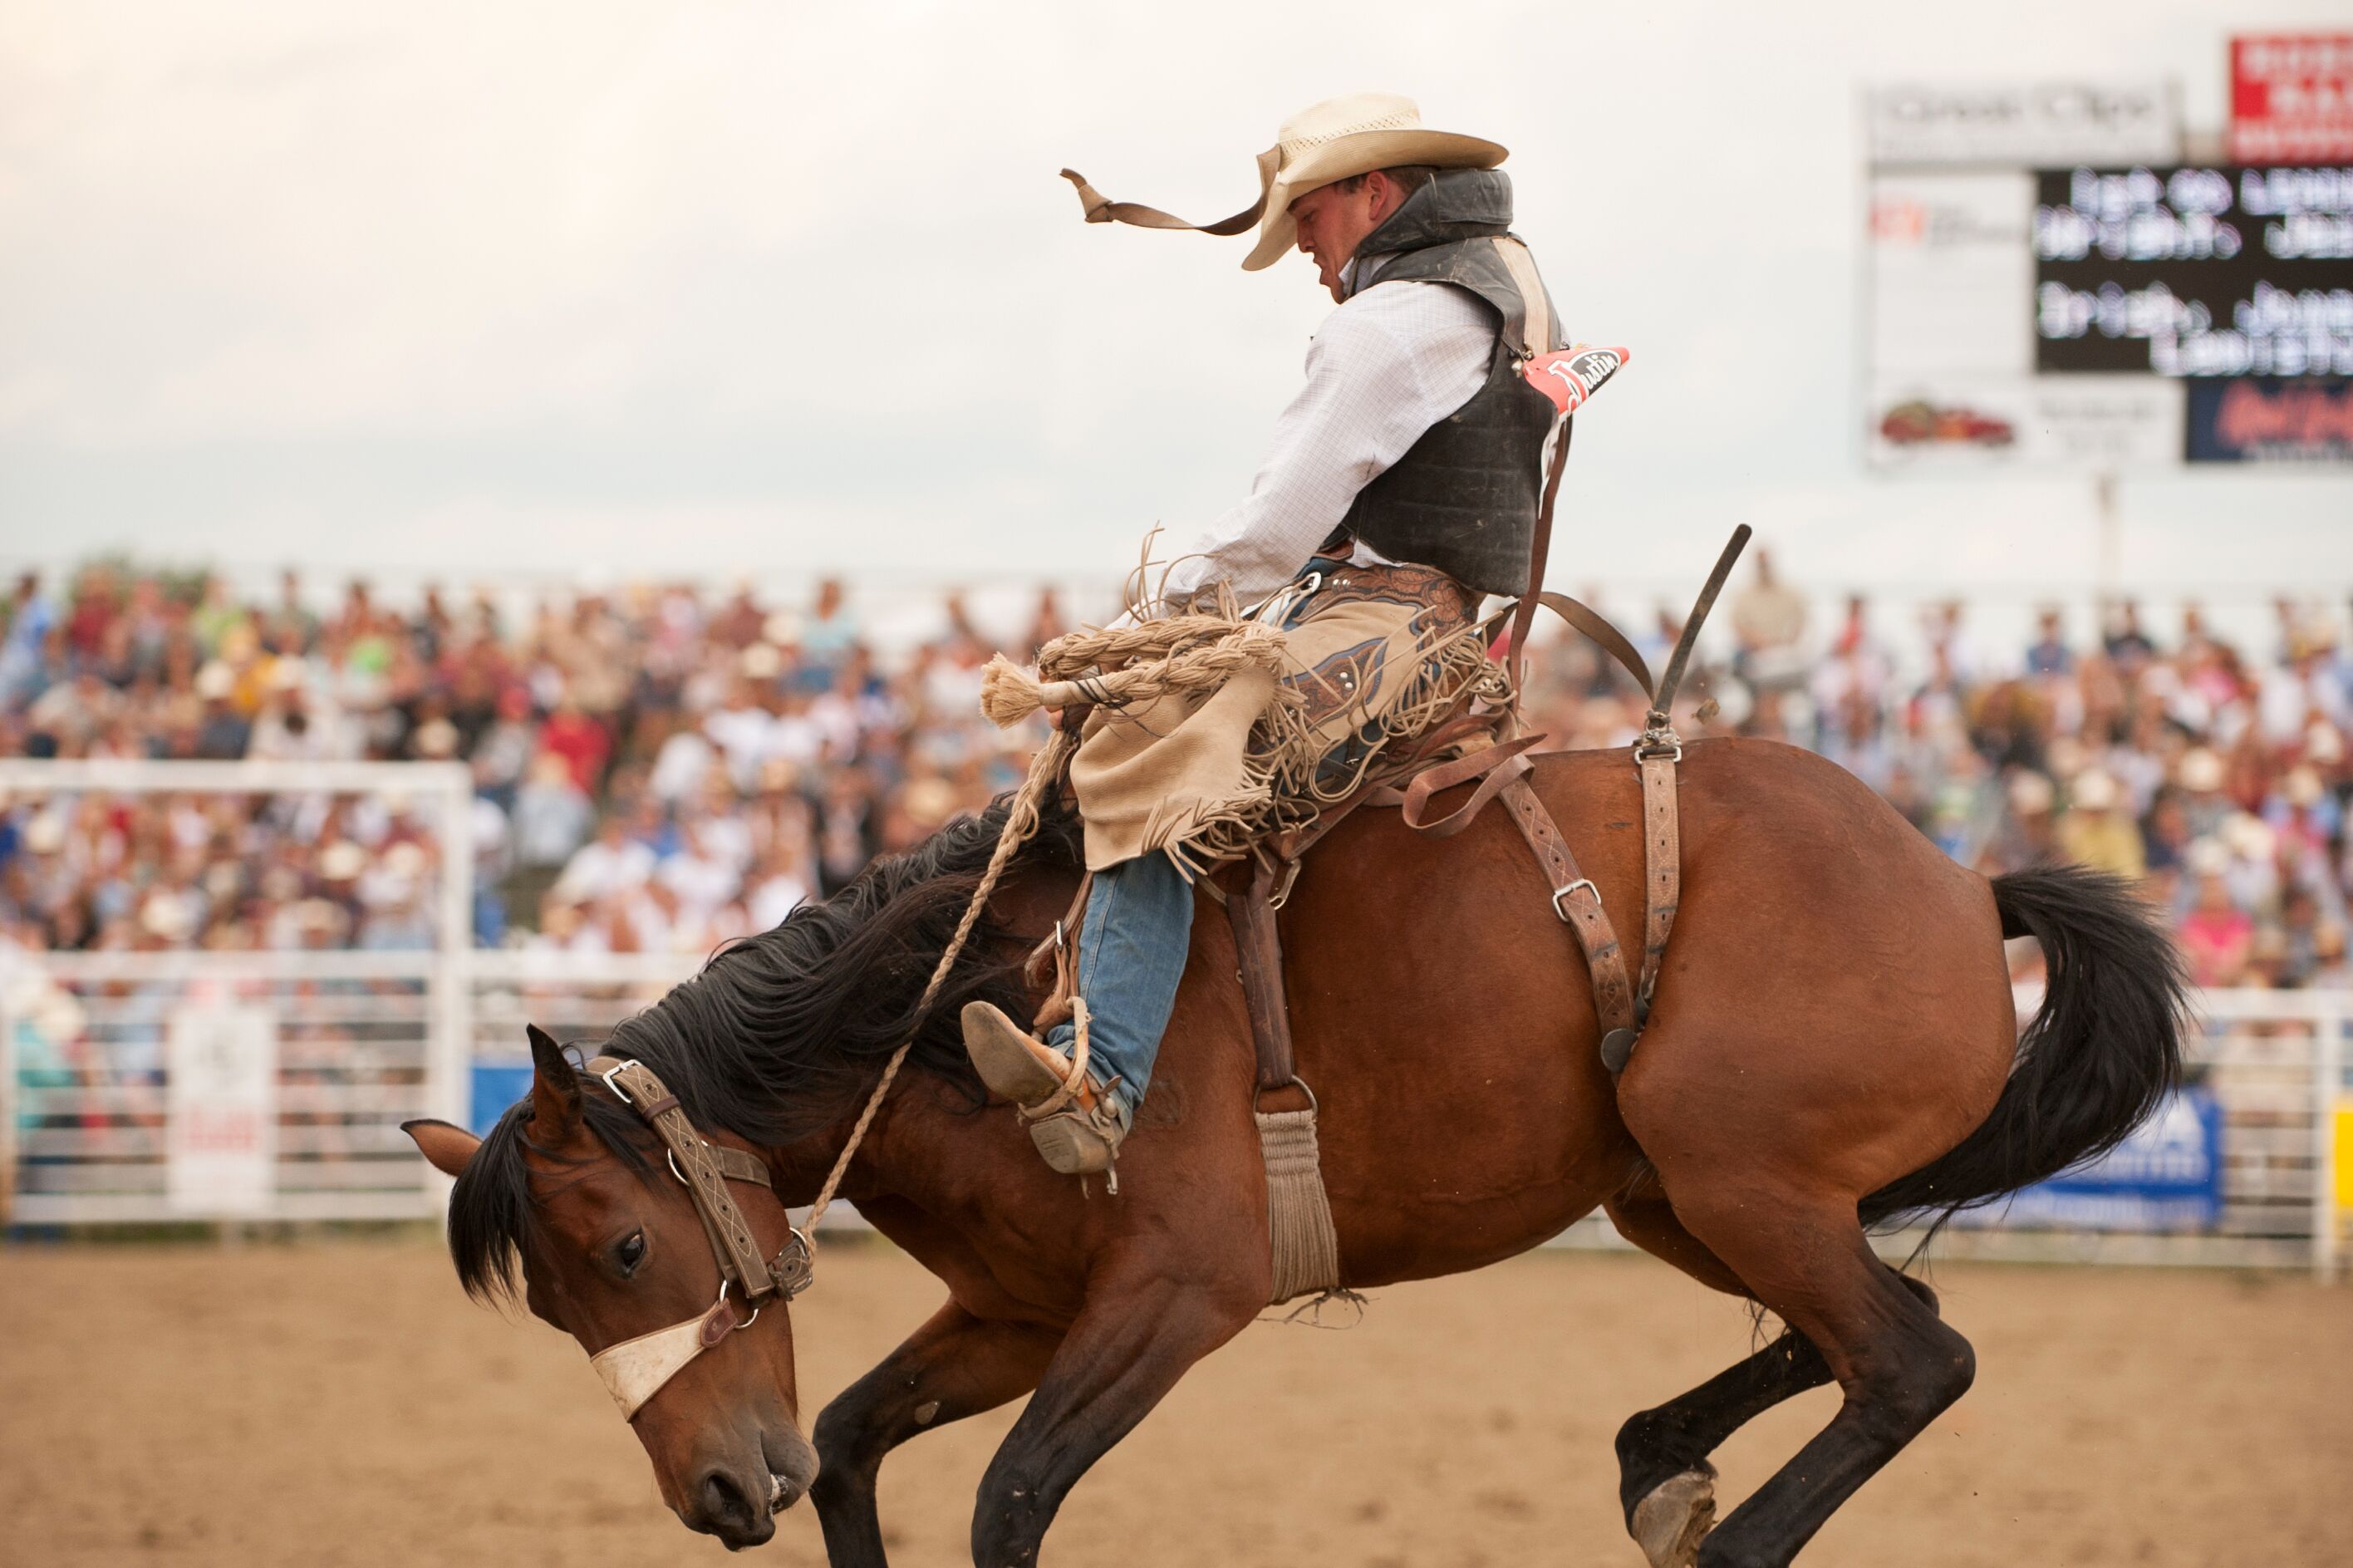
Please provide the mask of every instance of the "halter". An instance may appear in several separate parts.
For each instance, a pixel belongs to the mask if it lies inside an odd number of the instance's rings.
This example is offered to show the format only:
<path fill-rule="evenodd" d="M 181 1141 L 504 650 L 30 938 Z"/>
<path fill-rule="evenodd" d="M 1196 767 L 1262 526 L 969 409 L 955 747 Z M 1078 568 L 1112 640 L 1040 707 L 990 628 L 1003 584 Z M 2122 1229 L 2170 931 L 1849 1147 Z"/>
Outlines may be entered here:
<path fill-rule="evenodd" d="M 689 1189 L 723 1277 L 718 1299 L 704 1315 L 607 1348 L 590 1359 L 627 1421 L 694 1358 L 754 1320 L 764 1301 L 780 1297 L 788 1302 L 813 1282 L 814 1247 L 807 1234 L 797 1226 L 774 1259 L 764 1258 L 724 1183 L 732 1179 L 774 1187 L 765 1165 L 743 1151 L 712 1144 L 700 1134 L 659 1078 L 640 1062 L 599 1055 L 586 1068 L 659 1133 L 668 1149 L 671 1170 Z M 925 1017 L 979 920 L 993 888 L 1016 851 L 1039 826 L 1039 802 L 1077 746 L 1076 726 L 1060 724 L 1033 759 L 1030 775 L 1010 803 L 997 845 L 916 1007 L 918 1019 Z M 913 1031 L 888 1059 L 809 1211 L 807 1223 L 812 1232 L 836 1193 L 916 1039 Z M 753 1317 L 740 1320 L 727 1290 L 732 1283 L 753 1306 Z"/>
<path fill-rule="evenodd" d="M 714 1306 L 698 1317 L 612 1345 L 590 1358 L 624 1418 L 631 1421 L 647 1402 L 691 1361 L 754 1321 L 766 1300 L 789 1300 L 807 1287 L 813 1277 L 812 1248 L 801 1230 L 788 1227 L 790 1240 L 773 1258 L 764 1256 L 725 1183 L 732 1180 L 774 1187 L 763 1163 L 744 1150 L 713 1144 L 698 1131 L 661 1080 L 640 1062 L 599 1055 L 587 1068 L 664 1140 L 670 1168 L 690 1192 L 723 1277 Z M 729 1293 L 732 1285 L 753 1308 L 750 1318 L 743 1318 Z"/>

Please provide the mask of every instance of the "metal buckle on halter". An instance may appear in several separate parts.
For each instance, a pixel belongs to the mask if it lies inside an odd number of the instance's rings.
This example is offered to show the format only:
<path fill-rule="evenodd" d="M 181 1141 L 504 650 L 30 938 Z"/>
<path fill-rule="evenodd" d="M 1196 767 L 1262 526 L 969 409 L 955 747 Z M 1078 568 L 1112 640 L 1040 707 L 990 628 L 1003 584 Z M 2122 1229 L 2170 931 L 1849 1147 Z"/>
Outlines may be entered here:
<path fill-rule="evenodd" d="M 596 1075 L 623 1104 L 635 1108 L 637 1104 L 616 1081 L 616 1075 L 630 1067 L 640 1065 L 634 1059 L 619 1062 Z"/>
<path fill-rule="evenodd" d="M 788 1226 L 789 1241 L 769 1264 L 770 1276 L 787 1303 L 807 1288 L 813 1281 L 813 1258 L 807 1237 L 797 1227 Z"/>
<path fill-rule="evenodd" d="M 1553 891 L 1551 902 L 1556 916 L 1563 923 L 1568 923 L 1573 918 L 1563 906 L 1564 900 L 1582 888 L 1599 901 L 1599 890 L 1589 878 L 1582 878 Z"/>

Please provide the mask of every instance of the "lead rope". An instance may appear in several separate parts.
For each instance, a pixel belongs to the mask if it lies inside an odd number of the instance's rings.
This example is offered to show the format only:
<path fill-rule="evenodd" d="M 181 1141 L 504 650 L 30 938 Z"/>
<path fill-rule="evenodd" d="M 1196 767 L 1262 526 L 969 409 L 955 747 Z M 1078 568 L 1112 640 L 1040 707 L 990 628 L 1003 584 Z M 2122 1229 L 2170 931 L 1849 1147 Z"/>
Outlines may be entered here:
<path fill-rule="evenodd" d="M 957 960 L 1002 873 L 1019 846 L 1036 832 L 1041 820 L 1040 802 L 1075 747 L 1077 736 L 1058 726 L 1033 761 L 1030 773 L 1013 800 L 994 853 L 953 937 L 934 969 L 919 1001 L 915 1029 L 892 1054 L 813 1204 L 804 1225 L 806 1248 L 813 1264 L 818 1222 L 832 1201 L 854 1156 L 910 1051 L 934 1001 Z M 1084 1072 L 1082 1055 L 1076 1069 Z"/>

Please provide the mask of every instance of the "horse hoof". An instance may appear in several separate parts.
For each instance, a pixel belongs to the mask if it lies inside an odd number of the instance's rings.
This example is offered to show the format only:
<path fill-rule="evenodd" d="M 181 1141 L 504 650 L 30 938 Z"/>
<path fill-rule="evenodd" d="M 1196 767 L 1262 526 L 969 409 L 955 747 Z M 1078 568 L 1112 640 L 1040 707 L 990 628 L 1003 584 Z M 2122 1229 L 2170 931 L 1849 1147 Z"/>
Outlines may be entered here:
<path fill-rule="evenodd" d="M 1635 1506 L 1629 1531 L 1645 1554 L 1651 1568 L 1694 1568 L 1699 1545 L 1714 1524 L 1715 1510 L 1713 1484 L 1715 1472 L 1711 1465 L 1684 1471 L 1658 1485 Z"/>

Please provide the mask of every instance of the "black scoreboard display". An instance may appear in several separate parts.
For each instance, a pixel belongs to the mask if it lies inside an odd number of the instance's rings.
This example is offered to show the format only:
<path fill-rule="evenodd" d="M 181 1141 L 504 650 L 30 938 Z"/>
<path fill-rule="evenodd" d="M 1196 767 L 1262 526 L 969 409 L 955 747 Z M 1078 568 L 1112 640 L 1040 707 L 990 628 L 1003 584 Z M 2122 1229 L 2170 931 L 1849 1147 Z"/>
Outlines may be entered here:
<path fill-rule="evenodd" d="M 2353 376 L 2353 167 L 2189 167 L 2039 170 L 2031 238 L 2035 260 L 2035 369 L 2043 373 L 2141 373 L 2184 379 Z"/>

